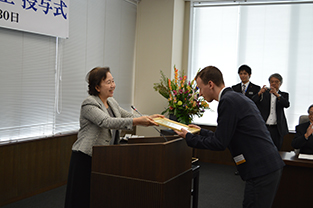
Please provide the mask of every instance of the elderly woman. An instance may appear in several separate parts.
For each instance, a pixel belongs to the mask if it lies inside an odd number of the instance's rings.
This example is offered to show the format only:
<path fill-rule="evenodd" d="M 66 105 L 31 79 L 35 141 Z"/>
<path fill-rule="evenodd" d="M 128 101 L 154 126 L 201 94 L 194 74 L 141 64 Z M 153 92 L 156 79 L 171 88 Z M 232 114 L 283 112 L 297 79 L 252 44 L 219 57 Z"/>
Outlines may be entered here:
<path fill-rule="evenodd" d="M 119 130 L 124 129 L 132 129 L 133 126 L 139 125 L 146 126 L 157 125 L 153 120 L 154 117 L 163 116 L 158 114 L 151 116 L 140 116 L 134 115 L 121 108 L 117 102 L 113 97 L 113 93 L 116 86 L 112 75 L 108 67 L 96 67 L 87 74 L 88 82 L 88 92 L 90 96 L 84 100 L 81 106 L 80 121 L 80 127 L 77 140 L 73 145 L 68 180 L 65 204 L 65 208 L 74 207 L 76 208 L 81 207 L 88 208 L 90 201 L 90 179 L 91 173 L 92 147 L 96 145 L 111 145 L 119 143 Z"/>

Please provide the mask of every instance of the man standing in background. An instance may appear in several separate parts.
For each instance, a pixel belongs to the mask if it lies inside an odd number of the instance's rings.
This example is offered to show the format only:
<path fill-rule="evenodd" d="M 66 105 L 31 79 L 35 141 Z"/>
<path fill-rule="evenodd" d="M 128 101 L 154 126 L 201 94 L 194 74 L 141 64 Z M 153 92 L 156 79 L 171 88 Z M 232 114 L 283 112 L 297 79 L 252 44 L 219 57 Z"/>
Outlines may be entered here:
<path fill-rule="evenodd" d="M 236 92 L 242 93 L 246 95 L 247 97 L 251 99 L 252 97 L 253 96 L 259 92 L 261 88 L 259 88 L 261 87 L 250 82 L 251 72 L 251 68 L 247 65 L 241 65 L 238 70 L 238 73 L 240 78 L 242 82 L 232 86 L 232 89 Z"/>
<path fill-rule="evenodd" d="M 266 87 L 265 84 L 258 93 L 251 98 L 257 105 L 269 131 L 271 135 L 273 141 L 278 150 L 282 149 L 281 148 L 283 143 L 283 139 L 284 135 L 288 134 L 289 132 L 285 115 L 284 108 L 288 108 L 290 105 L 289 99 L 289 95 L 287 92 L 283 92 L 279 90 L 280 86 L 282 85 L 283 79 L 281 75 L 277 73 L 270 75 L 269 79 L 270 87 Z"/>

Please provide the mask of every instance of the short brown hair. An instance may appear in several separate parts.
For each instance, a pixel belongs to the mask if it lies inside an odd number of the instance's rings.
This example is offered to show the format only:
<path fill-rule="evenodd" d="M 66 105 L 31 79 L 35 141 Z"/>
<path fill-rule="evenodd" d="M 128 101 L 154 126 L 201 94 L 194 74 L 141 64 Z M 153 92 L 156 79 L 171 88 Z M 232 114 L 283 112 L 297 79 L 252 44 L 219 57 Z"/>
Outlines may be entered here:
<path fill-rule="evenodd" d="M 211 81 L 216 85 L 219 87 L 223 84 L 224 84 L 223 76 L 221 72 L 217 67 L 213 66 L 207 66 L 197 73 L 195 79 L 200 78 L 202 79 L 203 84 L 207 85 L 209 81 Z"/>
<path fill-rule="evenodd" d="M 109 73 L 110 71 L 109 67 L 95 67 L 88 73 L 86 77 L 86 81 L 88 82 L 88 93 L 91 95 L 97 95 L 100 93 L 96 90 L 96 86 L 99 86 L 101 81 L 106 79 L 108 71 Z"/>

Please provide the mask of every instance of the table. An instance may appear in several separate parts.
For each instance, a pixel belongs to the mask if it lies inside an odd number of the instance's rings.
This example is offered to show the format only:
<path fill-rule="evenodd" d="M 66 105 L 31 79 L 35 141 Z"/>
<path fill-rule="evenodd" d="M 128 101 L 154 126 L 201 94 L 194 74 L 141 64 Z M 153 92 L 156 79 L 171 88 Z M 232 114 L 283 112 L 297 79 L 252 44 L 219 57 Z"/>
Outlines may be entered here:
<path fill-rule="evenodd" d="M 280 184 L 275 198 L 272 207 L 277 207 L 281 208 L 282 207 L 286 208 L 291 207 L 312 207 L 313 203 L 313 161 L 311 160 L 298 159 L 298 155 L 293 152 L 279 152 L 282 158 L 286 165 L 283 170 Z"/>

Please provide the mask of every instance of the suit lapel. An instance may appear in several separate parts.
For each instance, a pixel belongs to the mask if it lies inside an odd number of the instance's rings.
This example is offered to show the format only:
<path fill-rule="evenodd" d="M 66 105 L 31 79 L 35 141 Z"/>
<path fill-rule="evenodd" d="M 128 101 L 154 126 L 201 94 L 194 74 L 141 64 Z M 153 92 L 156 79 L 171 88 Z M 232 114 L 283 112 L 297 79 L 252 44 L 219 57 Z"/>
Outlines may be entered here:
<path fill-rule="evenodd" d="M 116 105 L 112 100 L 112 98 L 108 98 L 107 100 L 109 105 L 110 105 L 111 108 L 116 118 L 120 118 L 121 116 L 117 106 Z"/>
<path fill-rule="evenodd" d="M 110 116 L 107 109 L 106 108 L 104 104 L 100 98 L 99 96 L 94 96 L 96 101 L 98 102 L 103 112 L 104 112 Z M 109 130 L 110 133 L 111 138 L 113 134 L 113 130 L 111 128 L 110 131 Z"/>
<path fill-rule="evenodd" d="M 101 108 L 104 112 L 108 112 L 107 111 L 106 107 L 105 107 L 103 102 L 102 101 L 99 96 L 94 96 L 95 99 L 99 104 Z"/>

